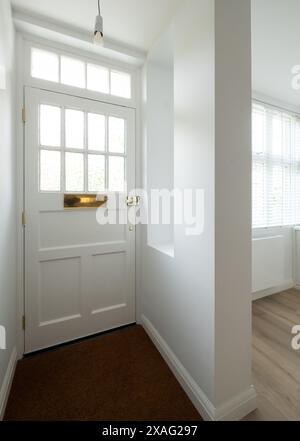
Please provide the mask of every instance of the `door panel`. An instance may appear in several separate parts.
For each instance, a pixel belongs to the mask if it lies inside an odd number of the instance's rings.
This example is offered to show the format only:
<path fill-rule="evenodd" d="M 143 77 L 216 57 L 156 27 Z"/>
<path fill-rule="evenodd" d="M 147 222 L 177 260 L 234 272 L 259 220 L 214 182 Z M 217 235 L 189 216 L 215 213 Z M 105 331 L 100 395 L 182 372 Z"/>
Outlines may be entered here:
<path fill-rule="evenodd" d="M 103 228 L 99 228 L 99 225 L 95 221 L 94 217 L 91 217 L 90 213 L 85 211 L 78 211 L 75 217 L 73 212 L 40 212 L 40 246 L 43 248 L 47 248 L 80 245 L 92 245 L 96 243 L 119 241 L 126 241 L 127 231 L 127 226 L 121 225 L 108 225 Z M 86 225 L 84 229 L 81 229 L 82 225 Z M 76 238 L 74 238 L 74 231 L 76 231 Z"/>
<path fill-rule="evenodd" d="M 26 315 L 25 352 L 30 352 L 135 322 L 135 232 L 127 225 L 98 225 L 96 218 L 96 209 L 64 209 L 64 193 L 95 193 L 105 191 L 109 198 L 113 195 L 107 191 L 116 191 L 122 199 L 134 188 L 135 164 L 135 112 L 130 109 L 50 92 L 26 88 L 27 121 L 25 131 L 25 204 L 26 218 L 25 241 L 25 311 Z"/>

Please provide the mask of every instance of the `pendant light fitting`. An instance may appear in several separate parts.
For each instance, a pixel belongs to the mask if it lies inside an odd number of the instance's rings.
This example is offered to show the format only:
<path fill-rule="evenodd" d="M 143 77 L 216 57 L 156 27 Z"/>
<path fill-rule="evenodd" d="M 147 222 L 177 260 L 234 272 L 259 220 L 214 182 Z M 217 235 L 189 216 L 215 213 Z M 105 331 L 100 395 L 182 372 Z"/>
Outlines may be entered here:
<path fill-rule="evenodd" d="M 104 41 L 103 23 L 103 19 L 101 15 L 100 2 L 100 0 L 98 0 L 98 14 L 96 17 L 94 35 L 94 43 L 98 45 L 102 46 Z"/>

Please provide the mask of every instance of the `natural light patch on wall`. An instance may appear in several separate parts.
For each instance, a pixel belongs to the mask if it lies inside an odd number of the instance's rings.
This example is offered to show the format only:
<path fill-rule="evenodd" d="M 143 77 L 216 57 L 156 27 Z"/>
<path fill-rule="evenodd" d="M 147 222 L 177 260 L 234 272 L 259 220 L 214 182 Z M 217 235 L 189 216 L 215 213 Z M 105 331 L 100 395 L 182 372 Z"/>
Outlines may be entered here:
<path fill-rule="evenodd" d="M 35 48 L 31 48 L 31 77 L 38 79 L 48 81 L 95 92 L 115 96 L 121 98 L 128 99 L 132 99 L 132 78 L 131 74 L 95 64 L 91 64 L 73 57 L 62 55 L 56 53 Z"/>

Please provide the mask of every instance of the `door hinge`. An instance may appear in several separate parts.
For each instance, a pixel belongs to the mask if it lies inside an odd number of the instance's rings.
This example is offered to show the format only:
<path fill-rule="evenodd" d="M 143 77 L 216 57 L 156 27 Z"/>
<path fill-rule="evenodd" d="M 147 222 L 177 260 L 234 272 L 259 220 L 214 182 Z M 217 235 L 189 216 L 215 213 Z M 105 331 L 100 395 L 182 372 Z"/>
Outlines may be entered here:
<path fill-rule="evenodd" d="M 22 212 L 22 226 L 25 227 L 26 225 L 26 219 L 25 212 Z"/>
<path fill-rule="evenodd" d="M 22 317 L 22 329 L 25 330 L 26 326 L 26 319 L 24 314 Z"/>
<path fill-rule="evenodd" d="M 26 110 L 24 107 L 22 110 L 22 121 L 25 125 L 26 121 Z"/>

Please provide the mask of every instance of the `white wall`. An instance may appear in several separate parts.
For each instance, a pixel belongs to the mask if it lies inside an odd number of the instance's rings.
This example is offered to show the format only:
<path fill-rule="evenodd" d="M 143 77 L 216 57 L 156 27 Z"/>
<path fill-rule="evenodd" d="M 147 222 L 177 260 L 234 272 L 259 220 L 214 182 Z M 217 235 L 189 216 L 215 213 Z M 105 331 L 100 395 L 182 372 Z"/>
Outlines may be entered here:
<path fill-rule="evenodd" d="M 16 201 L 15 182 L 16 178 L 15 135 L 14 125 L 15 119 L 14 93 L 15 89 L 14 82 L 14 32 L 11 17 L 10 3 L 9 0 L 1 0 L 0 5 L 0 66 L 5 68 L 6 76 L 6 90 L 0 90 L 0 176 L 1 201 L 0 222 L 0 325 L 5 326 L 7 334 L 7 350 L 0 350 L 0 390 L 12 352 L 16 345 L 16 236 Z"/>
<path fill-rule="evenodd" d="M 240 408 L 241 400 L 250 401 L 255 397 L 251 385 L 251 193 L 250 185 L 251 155 L 250 129 L 251 110 L 250 0 L 186 0 L 172 22 L 174 49 L 174 110 L 175 114 L 174 141 L 174 188 L 204 189 L 205 193 L 205 227 L 202 236 L 186 237 L 184 226 L 175 226 L 175 258 L 170 258 L 147 246 L 147 232 L 144 228 L 142 274 L 142 310 L 146 329 L 150 328 L 162 343 L 168 358 L 172 357 L 175 371 L 181 371 L 189 390 L 193 389 L 196 397 L 195 404 L 213 419 L 229 417 L 233 408 Z M 151 154 L 151 145 L 147 145 L 148 155 Z M 253 400 L 248 408 L 253 410 Z"/>
<path fill-rule="evenodd" d="M 214 23 L 214 3 L 210 0 L 187 1 L 174 21 L 173 29 L 179 26 L 181 33 L 173 35 L 174 59 L 174 112 L 175 116 L 174 175 L 174 188 L 202 188 L 206 191 L 205 234 L 197 237 L 186 237 L 184 226 L 175 226 L 174 236 L 175 246 L 175 259 L 170 258 L 147 246 L 146 228 L 144 237 L 142 283 L 143 302 L 142 311 L 165 340 L 198 384 L 202 386 L 204 393 L 212 399 L 214 391 L 213 377 L 214 367 L 214 201 Z M 151 155 L 152 145 L 147 145 L 148 155 Z M 146 169 L 150 174 L 148 162 Z"/>
<path fill-rule="evenodd" d="M 147 60 L 147 119 L 148 123 L 147 138 L 147 144 L 152 147 L 147 152 L 147 162 L 148 166 L 147 181 L 147 189 L 167 189 L 171 191 L 174 187 L 174 65 L 173 44 L 171 32 L 169 31 L 164 34 L 156 45 L 152 49 Z M 166 249 L 172 251 L 174 240 L 174 231 L 173 224 L 167 225 L 160 224 L 158 225 L 148 225 L 148 244 L 162 250 Z"/>
<path fill-rule="evenodd" d="M 251 134 L 251 2 L 247 0 L 216 0 L 216 138 L 215 149 L 216 177 L 215 202 L 216 206 L 215 219 L 215 275 L 216 279 L 215 296 L 216 309 L 215 324 L 215 354 L 216 373 L 215 398 L 218 405 L 233 397 L 242 396 L 251 384 L 251 343 L 252 339 L 251 318 L 251 228 L 252 224 L 251 213 L 251 169 L 252 159 Z"/>

